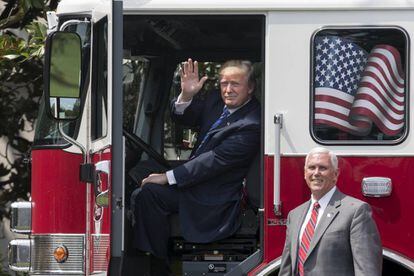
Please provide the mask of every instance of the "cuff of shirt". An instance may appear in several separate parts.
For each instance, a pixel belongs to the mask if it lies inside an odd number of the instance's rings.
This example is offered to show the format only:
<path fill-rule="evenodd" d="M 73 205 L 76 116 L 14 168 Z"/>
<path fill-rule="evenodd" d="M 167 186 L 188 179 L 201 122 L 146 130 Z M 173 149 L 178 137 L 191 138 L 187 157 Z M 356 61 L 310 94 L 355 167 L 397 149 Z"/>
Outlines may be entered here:
<path fill-rule="evenodd" d="M 177 99 L 175 103 L 174 104 L 174 113 L 179 115 L 183 114 L 186 108 L 191 104 L 192 100 L 185 102 L 181 100 L 181 94 L 180 94 Z"/>
<path fill-rule="evenodd" d="M 168 181 L 169 185 L 176 185 L 177 183 L 174 175 L 173 170 L 170 170 L 166 172 L 166 174 Z"/>

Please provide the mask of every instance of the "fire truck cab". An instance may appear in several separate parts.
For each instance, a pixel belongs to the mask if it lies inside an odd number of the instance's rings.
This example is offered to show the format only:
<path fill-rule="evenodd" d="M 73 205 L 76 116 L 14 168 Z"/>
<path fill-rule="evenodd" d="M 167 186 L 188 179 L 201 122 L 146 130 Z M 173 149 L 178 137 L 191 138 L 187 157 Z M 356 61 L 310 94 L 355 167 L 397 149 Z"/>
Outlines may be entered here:
<path fill-rule="evenodd" d="M 170 120 L 169 103 L 180 91 L 179 67 L 188 57 L 198 61 L 200 72 L 209 77 L 199 97 L 218 87 L 219 65 L 230 59 L 248 59 L 254 64 L 257 85 L 255 94 L 262 106 L 261 148 L 246 175 L 243 185 L 242 225 L 236 234 L 223 240 L 207 244 L 195 244 L 182 239 L 176 217 L 171 218 L 170 262 L 174 275 L 277 275 L 284 243 L 288 212 L 309 199 L 310 193 L 303 178 L 304 159 L 308 150 L 323 145 L 338 154 L 340 161 L 339 189 L 370 204 L 382 239 L 384 263 L 383 275 L 412 275 L 414 271 L 414 201 L 410 198 L 414 191 L 414 138 L 412 130 L 414 112 L 410 105 L 411 47 L 411 38 L 414 33 L 414 2 L 400 0 L 371 2 L 362 0 L 342 1 L 333 0 L 307 1 L 261 0 L 257 1 L 123 0 L 61 0 L 57 12 L 48 14 L 49 32 L 45 47 L 44 94 L 37 121 L 31 159 L 31 202 L 13 202 L 11 229 L 17 233 L 28 234 L 27 238 L 10 241 L 9 262 L 11 269 L 35 275 L 141 275 L 148 264 L 138 261 L 132 242 L 131 194 L 139 182 L 150 173 L 164 171 L 186 161 L 197 138 L 197 129 L 186 128 Z"/>

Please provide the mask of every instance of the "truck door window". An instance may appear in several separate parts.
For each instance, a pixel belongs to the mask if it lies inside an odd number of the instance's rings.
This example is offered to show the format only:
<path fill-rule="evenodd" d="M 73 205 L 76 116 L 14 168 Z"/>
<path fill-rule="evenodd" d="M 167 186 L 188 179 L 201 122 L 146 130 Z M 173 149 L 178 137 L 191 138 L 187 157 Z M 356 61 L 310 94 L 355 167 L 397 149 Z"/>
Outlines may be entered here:
<path fill-rule="evenodd" d="M 106 136 L 107 132 L 107 80 L 108 74 L 107 67 L 108 69 L 107 62 L 108 58 L 107 53 L 107 18 L 105 17 L 93 25 L 93 42 L 92 46 L 93 50 L 92 81 L 92 94 L 91 101 L 92 99 L 91 110 L 92 115 L 91 118 L 91 138 L 94 140 Z"/>
<path fill-rule="evenodd" d="M 123 58 L 123 88 L 124 94 L 123 101 L 123 128 L 131 133 L 135 133 L 135 127 L 138 123 L 136 122 L 139 121 L 138 115 L 142 109 L 143 99 L 143 94 L 150 64 L 150 63 L 146 58 L 137 56 L 132 56 L 128 55 Z M 142 120 L 146 118 L 140 119 Z"/>
<path fill-rule="evenodd" d="M 340 28 L 336 29 L 324 29 L 316 33 L 313 38 L 312 44 L 311 121 L 311 132 L 314 139 L 321 143 L 359 143 L 372 143 L 395 144 L 401 142 L 407 134 L 408 88 L 408 65 L 407 61 L 408 53 L 408 40 L 407 35 L 403 30 L 395 28 Z"/>
<path fill-rule="evenodd" d="M 185 160 L 189 159 L 190 155 L 197 140 L 198 129 L 194 129 L 179 125 L 172 122 L 168 107 L 165 113 L 164 126 L 164 158 L 167 160 Z M 202 98 L 210 91 L 219 89 L 218 82 L 218 72 L 222 62 L 213 62 L 199 62 L 199 67 L 200 77 L 205 75 L 209 76 L 201 91 L 195 96 Z M 174 77 L 170 93 L 170 102 L 180 94 L 181 90 L 181 86 L 179 72 L 180 65 L 178 64 L 174 73 Z"/>

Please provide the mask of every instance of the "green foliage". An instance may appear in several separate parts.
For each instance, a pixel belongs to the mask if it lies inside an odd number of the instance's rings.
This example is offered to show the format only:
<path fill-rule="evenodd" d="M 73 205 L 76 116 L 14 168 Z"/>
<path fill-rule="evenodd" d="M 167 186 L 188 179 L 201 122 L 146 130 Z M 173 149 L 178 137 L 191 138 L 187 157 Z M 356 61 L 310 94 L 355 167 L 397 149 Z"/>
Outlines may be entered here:
<path fill-rule="evenodd" d="M 12 34 L 5 34 L 0 37 L 0 61 L 2 64 L 12 60 L 18 64 L 34 61 L 35 62 L 43 57 L 44 49 L 43 41 L 46 35 L 46 28 L 45 24 L 38 21 L 33 21 L 23 29 L 28 33 L 29 37 L 28 41 L 27 41 Z M 10 63 L 13 67 L 16 64 Z M 6 58 L 6 61 L 2 60 Z"/>
<path fill-rule="evenodd" d="M 46 27 L 45 20 L 47 11 L 55 9 L 58 1 L 32 0 L 10 0 L 5 3 L 5 8 L 0 15 L 0 134 L 0 138 L 7 142 L 6 150 L 0 150 L 0 218 L 8 213 L 4 208 L 17 199 L 28 199 L 29 194 L 30 174 L 27 159 L 32 141 L 28 138 L 23 138 L 31 136 L 21 135 L 33 130 L 43 86 L 42 74 L 43 70 L 44 41 L 46 36 Z"/>
<path fill-rule="evenodd" d="M 9 28 L 24 28 L 31 23 L 34 19 L 41 18 L 46 18 L 46 12 L 51 10 L 55 10 L 57 6 L 59 0 L 9 0 L 5 1 L 3 0 L 4 6 L 3 10 L 0 14 L 0 31 Z"/>
<path fill-rule="evenodd" d="M 26 13 L 32 9 L 42 9 L 45 3 L 41 0 L 24 0 L 23 2 L 22 0 L 23 7 Z"/>
<path fill-rule="evenodd" d="M 123 108 L 124 106 L 123 115 L 124 113 L 123 122 L 123 127 L 130 132 L 133 132 L 133 128 L 135 117 L 136 106 L 133 103 L 137 102 L 139 93 L 136 92 L 141 90 L 142 78 L 144 76 L 144 72 L 148 70 L 149 66 L 149 62 L 142 60 L 137 60 L 128 60 L 124 63 L 123 88 L 124 93 L 123 102 Z"/>

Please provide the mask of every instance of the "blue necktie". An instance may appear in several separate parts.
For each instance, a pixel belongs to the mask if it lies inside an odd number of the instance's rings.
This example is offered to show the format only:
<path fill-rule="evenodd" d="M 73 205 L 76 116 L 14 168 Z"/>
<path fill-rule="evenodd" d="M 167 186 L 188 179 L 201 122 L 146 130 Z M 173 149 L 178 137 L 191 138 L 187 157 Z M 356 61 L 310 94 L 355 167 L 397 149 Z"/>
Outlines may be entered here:
<path fill-rule="evenodd" d="M 206 134 L 201 142 L 197 148 L 195 152 L 196 155 L 197 153 L 203 145 L 208 139 L 214 129 L 222 123 L 222 121 L 228 117 L 230 113 L 227 107 L 225 106 L 223 109 L 223 111 L 219 118 L 215 121 Z"/>

